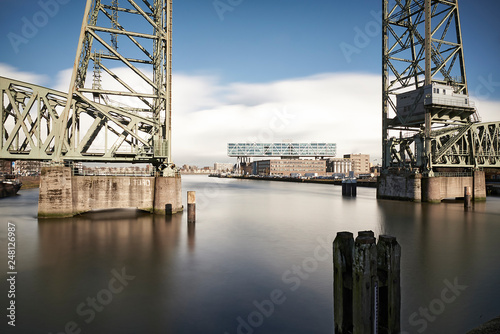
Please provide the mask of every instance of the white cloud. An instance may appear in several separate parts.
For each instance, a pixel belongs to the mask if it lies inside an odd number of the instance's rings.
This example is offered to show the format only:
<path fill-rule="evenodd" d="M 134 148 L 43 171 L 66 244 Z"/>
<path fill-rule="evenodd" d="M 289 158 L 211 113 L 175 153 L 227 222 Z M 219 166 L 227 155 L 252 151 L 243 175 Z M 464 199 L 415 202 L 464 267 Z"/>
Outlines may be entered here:
<path fill-rule="evenodd" d="M 33 84 L 42 85 L 47 83 L 48 77 L 44 75 L 41 75 L 29 72 L 25 72 L 21 71 L 14 67 L 4 63 L 0 63 L 0 76 L 25 82 Z"/>
<path fill-rule="evenodd" d="M 380 156 L 380 135 L 381 117 L 380 78 L 376 75 L 344 73 L 335 74 L 328 73 L 308 77 L 265 83 L 236 83 L 223 85 L 215 81 L 213 77 L 197 77 L 198 82 L 195 89 L 189 90 L 190 94 L 178 94 L 174 85 L 173 106 L 173 149 L 174 161 L 181 163 L 208 164 L 215 161 L 233 161 L 225 155 L 227 142 L 266 141 L 279 141 L 286 139 L 301 142 L 337 142 L 338 154 L 351 153 L 369 153 L 375 158 Z M 192 105 L 191 99 L 195 99 L 199 92 L 205 101 L 204 93 L 208 90 L 217 91 L 216 103 L 210 99 L 210 106 L 187 113 L 183 112 L 184 104 Z"/>
<path fill-rule="evenodd" d="M 489 122 L 498 121 L 500 118 L 500 102 L 487 100 L 477 100 L 475 101 L 477 110 L 482 122 Z"/>
<path fill-rule="evenodd" d="M 174 74 L 172 80 L 173 104 L 176 113 L 181 114 L 194 112 L 217 106 L 221 102 L 218 99 L 220 95 L 222 87 L 219 86 L 217 82 L 217 78 L 212 76 L 192 76 L 184 74 Z"/>
<path fill-rule="evenodd" d="M 55 83 L 54 87 L 51 87 L 54 89 L 63 92 L 68 92 L 69 88 L 69 84 L 71 80 L 72 72 L 72 68 L 68 68 L 70 69 L 63 70 L 58 72 L 56 76 Z"/>

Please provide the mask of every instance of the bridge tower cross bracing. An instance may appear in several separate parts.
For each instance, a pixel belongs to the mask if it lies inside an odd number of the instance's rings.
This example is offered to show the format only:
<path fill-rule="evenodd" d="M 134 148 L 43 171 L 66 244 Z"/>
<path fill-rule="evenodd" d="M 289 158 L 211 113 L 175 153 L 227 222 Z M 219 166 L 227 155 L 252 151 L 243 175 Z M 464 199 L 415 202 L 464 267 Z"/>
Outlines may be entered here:
<path fill-rule="evenodd" d="M 12 160 L 34 160 L 108 162 L 138 162 L 171 165 L 171 116 L 172 0 L 87 0 L 68 92 L 65 93 L 12 79 L 0 78 L 0 101 L 1 105 L 0 132 L 0 158 Z"/>
<path fill-rule="evenodd" d="M 68 98 L 61 119 L 62 125 L 74 122 L 79 123 L 82 119 L 83 114 L 88 115 L 93 122 L 81 141 L 75 140 L 73 129 L 67 125 L 60 130 L 54 154 L 54 160 L 72 160 L 149 161 L 154 163 L 171 162 L 171 120 L 171 54 L 172 0 L 155 0 L 152 6 L 147 0 L 140 4 L 133 0 L 128 0 L 126 6 L 118 7 L 118 1 L 113 0 L 108 4 L 100 0 L 88 0 L 81 30 Z M 107 81 L 103 80 L 102 87 L 87 87 L 87 76 L 89 63 L 100 61 L 99 67 L 107 74 Z M 105 132 L 106 144 L 100 154 L 89 152 L 99 135 Z M 99 96 L 102 103 L 95 103 L 89 96 Z M 117 45 L 118 36 L 123 36 L 121 49 Z M 117 22 L 118 12 L 122 13 L 121 22 Z M 100 48 L 108 51 L 99 55 Z M 88 108 L 77 108 L 80 103 Z M 106 41 L 111 39 L 111 45 Z"/>
<path fill-rule="evenodd" d="M 382 122 L 383 172 L 396 168 L 408 171 L 415 170 L 433 175 L 434 167 L 478 167 L 474 155 L 473 132 L 479 120 L 474 104 L 469 100 L 458 4 L 458 0 L 382 0 L 383 8 L 383 51 L 382 70 L 383 77 Z"/>

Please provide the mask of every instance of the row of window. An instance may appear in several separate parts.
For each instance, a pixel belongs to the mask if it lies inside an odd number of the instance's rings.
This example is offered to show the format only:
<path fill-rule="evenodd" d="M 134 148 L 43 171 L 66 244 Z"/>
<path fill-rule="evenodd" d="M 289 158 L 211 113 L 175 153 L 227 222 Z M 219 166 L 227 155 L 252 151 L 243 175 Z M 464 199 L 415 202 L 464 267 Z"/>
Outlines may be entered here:
<path fill-rule="evenodd" d="M 323 166 L 327 164 L 323 163 L 320 163 L 322 162 L 316 163 L 298 163 L 288 162 L 286 163 L 273 163 L 271 164 L 276 166 L 281 165 L 290 165 L 301 166 L 312 165 Z"/>
<path fill-rule="evenodd" d="M 436 94 L 440 94 L 440 89 L 438 88 L 433 88 L 433 92 Z M 446 95 L 446 90 L 444 89 L 442 89 L 443 93 L 443 95 Z"/>
<path fill-rule="evenodd" d="M 296 168 L 298 169 L 290 168 L 283 168 L 279 169 L 271 169 L 271 172 L 287 171 L 294 172 L 324 172 L 325 170 L 326 169 L 308 168 Z"/>

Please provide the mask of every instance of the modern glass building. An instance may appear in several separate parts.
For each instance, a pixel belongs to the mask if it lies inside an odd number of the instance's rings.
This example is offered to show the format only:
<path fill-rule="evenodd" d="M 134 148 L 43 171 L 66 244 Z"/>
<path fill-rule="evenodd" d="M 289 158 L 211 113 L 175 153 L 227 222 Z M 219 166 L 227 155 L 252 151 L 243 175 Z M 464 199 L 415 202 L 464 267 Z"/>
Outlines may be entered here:
<path fill-rule="evenodd" d="M 320 158 L 327 157 L 336 157 L 336 143 L 287 143 L 281 142 L 279 143 L 228 143 L 227 150 L 228 157 L 311 157 Z"/>

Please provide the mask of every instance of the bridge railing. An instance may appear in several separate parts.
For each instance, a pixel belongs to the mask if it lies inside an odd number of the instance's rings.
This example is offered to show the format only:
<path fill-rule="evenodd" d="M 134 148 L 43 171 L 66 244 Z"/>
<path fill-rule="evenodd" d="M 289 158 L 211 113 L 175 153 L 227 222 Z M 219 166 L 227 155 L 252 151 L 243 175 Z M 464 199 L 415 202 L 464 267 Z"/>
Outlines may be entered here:
<path fill-rule="evenodd" d="M 157 176 L 155 171 L 146 171 L 142 170 L 136 171 L 122 171 L 118 170 L 116 171 L 110 170 L 88 169 L 84 169 L 73 167 L 72 172 L 73 176 L 118 176 L 141 177 L 152 177 Z"/>
<path fill-rule="evenodd" d="M 473 173 L 469 172 L 436 172 L 432 174 L 435 177 L 473 177 Z M 429 176 L 428 173 L 423 173 L 423 177 L 424 175 L 425 177 Z"/>

